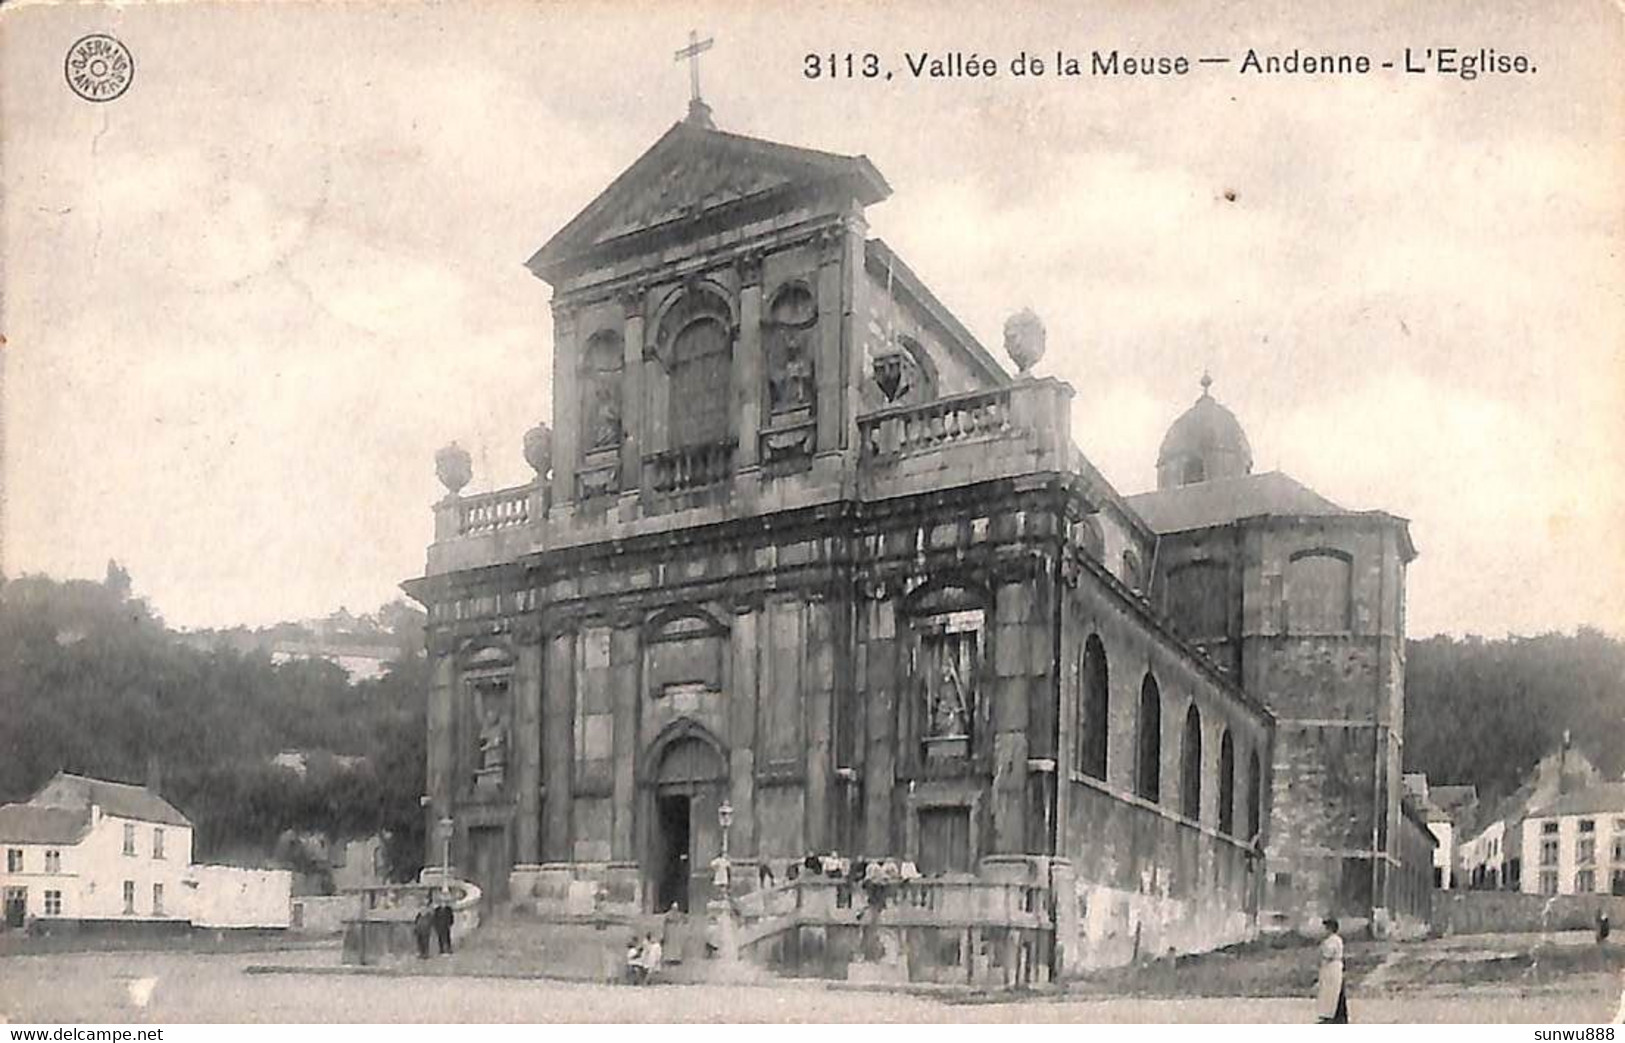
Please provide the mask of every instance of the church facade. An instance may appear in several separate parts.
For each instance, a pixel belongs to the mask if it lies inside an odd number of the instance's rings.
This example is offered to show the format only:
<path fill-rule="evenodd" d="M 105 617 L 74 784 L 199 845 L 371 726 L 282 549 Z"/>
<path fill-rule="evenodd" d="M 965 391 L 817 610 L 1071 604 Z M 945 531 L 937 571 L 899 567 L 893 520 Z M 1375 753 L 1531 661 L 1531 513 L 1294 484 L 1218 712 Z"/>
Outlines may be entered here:
<path fill-rule="evenodd" d="M 539 911 L 703 909 L 722 892 L 762 915 L 812 856 L 906 864 L 918 872 L 916 923 L 977 945 L 982 926 L 1055 975 L 1175 951 L 1201 951 L 1326 914 L 1386 919 L 1400 887 L 1404 567 L 1413 554 L 1402 518 L 1339 509 L 1281 475 L 1253 475 L 1244 434 L 1207 392 L 1169 433 L 1156 492 L 1129 498 L 1112 489 L 1073 442 L 1070 386 L 1035 374 L 1045 331 L 1029 312 L 1006 324 L 1011 375 L 882 241 L 868 237 L 864 213 L 891 191 L 870 161 L 719 132 L 700 103 L 527 262 L 553 290 L 553 422 L 524 436 L 533 483 L 468 497 L 469 455 L 451 445 L 436 458 L 445 485 L 424 575 L 404 585 L 429 611 L 428 863 L 446 858 L 499 902 L 533 903 Z"/>

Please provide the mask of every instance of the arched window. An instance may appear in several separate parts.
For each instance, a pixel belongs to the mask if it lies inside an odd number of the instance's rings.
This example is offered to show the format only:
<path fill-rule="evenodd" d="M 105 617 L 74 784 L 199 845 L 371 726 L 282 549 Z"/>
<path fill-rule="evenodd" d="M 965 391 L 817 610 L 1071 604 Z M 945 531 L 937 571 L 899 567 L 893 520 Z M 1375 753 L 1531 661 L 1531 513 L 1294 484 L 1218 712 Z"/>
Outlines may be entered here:
<path fill-rule="evenodd" d="M 1194 702 L 1188 709 L 1184 727 L 1181 752 L 1181 797 L 1180 806 L 1181 814 L 1194 821 L 1201 821 L 1201 791 L 1202 745 L 1201 715 Z"/>
<path fill-rule="evenodd" d="M 1098 635 L 1091 635 L 1086 642 L 1080 673 L 1078 736 L 1078 767 L 1081 772 L 1094 778 L 1104 780 L 1106 776 L 1109 720 L 1108 670 L 1106 652 Z"/>
<path fill-rule="evenodd" d="M 1136 794 L 1145 800 L 1156 802 L 1160 800 L 1161 710 L 1160 690 L 1153 676 L 1148 673 L 1142 683 L 1137 724 Z"/>
<path fill-rule="evenodd" d="M 1352 558 L 1344 552 L 1328 548 L 1296 552 L 1289 558 L 1286 577 L 1287 631 L 1294 634 L 1346 633 L 1351 629 L 1352 604 L 1351 599 Z"/>
<path fill-rule="evenodd" d="M 594 334 L 588 341 L 582 356 L 580 372 L 583 410 L 583 449 L 588 452 L 619 447 L 622 437 L 622 401 L 623 341 L 619 334 L 606 330 Z"/>
<path fill-rule="evenodd" d="M 1233 836 L 1234 828 L 1235 761 L 1234 756 L 1234 743 L 1230 732 L 1227 727 L 1222 734 L 1219 755 L 1218 828 L 1221 833 Z"/>
<path fill-rule="evenodd" d="M 669 398 L 669 437 L 672 448 L 711 444 L 727 440 L 731 429 L 731 346 L 728 328 L 718 316 L 701 315 L 680 329 L 673 342 Z"/>
<path fill-rule="evenodd" d="M 1262 782 L 1261 763 L 1258 753 L 1255 749 L 1250 755 L 1248 774 L 1247 813 L 1248 841 L 1252 842 L 1260 837 L 1262 817 Z"/>

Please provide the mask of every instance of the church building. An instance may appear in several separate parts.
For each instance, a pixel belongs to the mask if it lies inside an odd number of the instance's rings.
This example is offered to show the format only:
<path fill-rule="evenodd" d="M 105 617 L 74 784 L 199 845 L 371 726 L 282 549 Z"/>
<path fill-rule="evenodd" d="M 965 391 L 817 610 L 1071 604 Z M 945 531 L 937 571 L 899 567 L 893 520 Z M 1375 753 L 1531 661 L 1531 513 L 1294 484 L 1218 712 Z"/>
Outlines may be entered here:
<path fill-rule="evenodd" d="M 1281 474 L 1257 474 L 1240 423 L 1203 388 L 1160 447 L 1157 491 L 1124 497 L 1095 470 L 1073 437 L 1072 387 L 1038 373 L 1046 331 L 1031 311 L 1014 314 L 1003 330 L 1007 370 L 865 223 L 892 188 L 870 161 L 722 132 L 701 101 L 527 261 L 551 292 L 554 331 L 551 418 L 521 440 L 533 482 L 469 496 L 470 456 L 453 443 L 436 457 L 444 485 L 424 575 L 404 585 L 429 611 L 428 864 L 447 860 L 491 898 L 541 913 L 705 911 L 724 898 L 742 919 L 741 949 L 771 964 L 865 944 L 840 935 L 866 863 L 904 866 L 906 896 L 878 914 L 908 931 L 920 978 L 970 976 L 993 965 L 1043 977 L 1228 944 L 1335 914 L 1380 928 L 1426 912 L 1399 907 L 1407 865 L 1399 780 L 1404 690 L 1404 571 L 1414 554 L 1403 518 L 1342 509 Z"/>

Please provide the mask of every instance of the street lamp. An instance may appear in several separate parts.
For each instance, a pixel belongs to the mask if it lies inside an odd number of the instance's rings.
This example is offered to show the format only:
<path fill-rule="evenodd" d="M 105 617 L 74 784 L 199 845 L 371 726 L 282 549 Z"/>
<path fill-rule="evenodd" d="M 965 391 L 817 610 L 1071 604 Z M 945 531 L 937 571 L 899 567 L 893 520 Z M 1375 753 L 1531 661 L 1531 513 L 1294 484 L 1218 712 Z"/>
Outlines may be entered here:
<path fill-rule="evenodd" d="M 450 851 L 453 834 L 454 822 L 453 817 L 445 816 L 440 819 L 438 823 L 442 841 L 442 860 L 441 887 L 449 886 Z"/>
<path fill-rule="evenodd" d="M 730 801 L 725 797 L 717 809 L 718 821 L 721 828 L 721 844 L 719 881 L 724 898 L 728 898 L 731 882 L 731 865 L 729 857 L 729 840 L 731 824 L 733 819 L 733 809 Z"/>

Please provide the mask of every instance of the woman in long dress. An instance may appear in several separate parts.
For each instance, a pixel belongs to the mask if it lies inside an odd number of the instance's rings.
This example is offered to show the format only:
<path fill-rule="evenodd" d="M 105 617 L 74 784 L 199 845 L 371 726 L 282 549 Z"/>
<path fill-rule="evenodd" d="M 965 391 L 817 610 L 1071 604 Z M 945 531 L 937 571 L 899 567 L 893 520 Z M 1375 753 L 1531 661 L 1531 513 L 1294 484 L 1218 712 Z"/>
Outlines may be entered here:
<path fill-rule="evenodd" d="M 1327 933 L 1319 948 L 1319 967 L 1316 1010 L 1318 1022 L 1324 1024 L 1347 1024 L 1348 1018 L 1344 973 L 1344 944 L 1339 934 L 1339 925 L 1336 919 L 1328 918 L 1323 921 Z"/>

